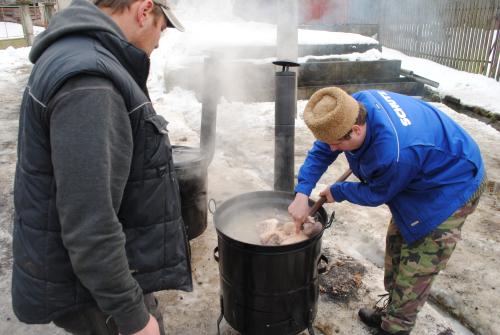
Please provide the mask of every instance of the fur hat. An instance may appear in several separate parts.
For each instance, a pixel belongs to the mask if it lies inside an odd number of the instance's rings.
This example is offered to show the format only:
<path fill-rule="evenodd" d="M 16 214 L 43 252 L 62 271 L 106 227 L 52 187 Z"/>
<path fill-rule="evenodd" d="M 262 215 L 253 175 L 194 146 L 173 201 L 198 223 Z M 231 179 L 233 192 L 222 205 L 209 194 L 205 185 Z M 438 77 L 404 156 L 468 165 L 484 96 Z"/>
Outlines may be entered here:
<path fill-rule="evenodd" d="M 357 119 L 359 111 L 359 105 L 357 101 L 344 91 L 336 87 L 327 87 L 316 91 L 311 97 L 304 110 L 304 120 L 307 126 L 318 140 L 326 143 L 330 143 L 338 140 L 345 136 L 351 129 Z"/>

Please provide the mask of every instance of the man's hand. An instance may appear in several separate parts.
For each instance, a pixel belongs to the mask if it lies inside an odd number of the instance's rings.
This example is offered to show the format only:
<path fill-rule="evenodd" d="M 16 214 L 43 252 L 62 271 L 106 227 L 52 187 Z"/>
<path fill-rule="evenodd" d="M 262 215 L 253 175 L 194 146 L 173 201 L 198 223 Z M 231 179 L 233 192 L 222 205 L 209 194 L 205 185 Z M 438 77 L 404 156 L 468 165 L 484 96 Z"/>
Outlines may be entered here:
<path fill-rule="evenodd" d="M 320 192 L 320 196 L 326 197 L 327 201 L 327 203 L 331 203 L 335 202 L 335 200 L 332 195 L 331 193 L 330 186 L 324 189 L 324 190 Z"/>
<path fill-rule="evenodd" d="M 158 323 L 156 319 L 150 314 L 150 317 L 148 322 L 144 328 L 137 332 L 131 335 L 160 335 L 160 332 Z"/>
<path fill-rule="evenodd" d="M 306 195 L 301 193 L 297 193 L 294 200 L 288 208 L 288 212 L 292 217 L 294 221 L 295 225 L 295 229 L 296 233 L 300 232 L 302 225 L 306 220 L 309 214 L 310 209 L 309 204 L 309 197 Z"/>

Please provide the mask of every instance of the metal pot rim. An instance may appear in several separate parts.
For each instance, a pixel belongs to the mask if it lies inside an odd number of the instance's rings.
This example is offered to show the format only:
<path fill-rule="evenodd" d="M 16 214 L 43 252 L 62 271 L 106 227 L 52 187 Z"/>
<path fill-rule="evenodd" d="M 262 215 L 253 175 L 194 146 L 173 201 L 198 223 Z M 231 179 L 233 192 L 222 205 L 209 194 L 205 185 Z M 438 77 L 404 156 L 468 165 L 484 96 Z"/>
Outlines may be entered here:
<path fill-rule="evenodd" d="M 270 253 L 275 254 L 283 252 L 296 251 L 308 247 L 322 237 L 324 229 L 320 232 L 309 239 L 296 243 L 276 246 L 255 244 L 241 241 L 233 238 L 224 233 L 222 229 L 220 229 L 221 221 L 220 217 L 224 211 L 228 211 L 235 205 L 247 200 L 260 200 L 264 205 L 266 204 L 265 200 L 271 198 L 283 200 L 288 200 L 292 201 L 294 197 L 294 193 L 278 191 L 256 191 L 237 195 L 227 200 L 219 206 L 214 212 L 213 221 L 218 236 L 227 242 L 243 250 L 247 250 L 253 253 Z M 328 220 L 328 216 L 323 207 L 318 210 L 321 219 L 321 223 L 325 226 Z M 310 199 L 310 205 L 314 202 Z"/>

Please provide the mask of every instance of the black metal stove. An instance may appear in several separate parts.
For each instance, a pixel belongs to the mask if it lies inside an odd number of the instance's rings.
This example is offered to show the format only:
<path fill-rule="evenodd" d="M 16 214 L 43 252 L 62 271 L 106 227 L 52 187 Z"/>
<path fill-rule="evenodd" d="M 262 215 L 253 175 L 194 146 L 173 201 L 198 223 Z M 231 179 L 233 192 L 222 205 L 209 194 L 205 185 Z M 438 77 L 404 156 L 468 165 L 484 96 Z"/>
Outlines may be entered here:
<path fill-rule="evenodd" d="M 219 264 L 221 295 L 221 312 L 218 322 L 218 329 L 223 316 L 229 325 L 244 335 L 286 335 L 297 334 L 306 329 L 314 335 L 312 324 L 316 315 L 319 292 L 319 274 L 326 271 L 326 265 L 319 265 L 322 261 L 327 263 L 326 257 L 321 254 L 321 243 L 322 231 L 309 239 L 295 244 L 279 246 L 266 246 L 247 243 L 234 239 L 225 233 L 228 224 L 234 224 L 243 214 L 265 212 L 271 208 L 285 214 L 288 206 L 295 196 L 291 193 L 268 191 L 263 191 L 243 194 L 226 201 L 215 211 L 214 222 L 218 237 L 218 245 L 214 251 L 214 257 Z M 333 214 L 328 225 L 326 211 L 322 207 L 318 212 L 317 219 L 327 228 L 333 219 Z"/>

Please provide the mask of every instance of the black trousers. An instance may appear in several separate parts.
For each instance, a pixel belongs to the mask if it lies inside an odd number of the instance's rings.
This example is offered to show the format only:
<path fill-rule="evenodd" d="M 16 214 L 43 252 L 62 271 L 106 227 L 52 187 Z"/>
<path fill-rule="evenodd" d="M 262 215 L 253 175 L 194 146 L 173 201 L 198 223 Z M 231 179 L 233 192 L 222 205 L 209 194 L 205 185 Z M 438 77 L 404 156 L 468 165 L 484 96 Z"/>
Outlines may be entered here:
<path fill-rule="evenodd" d="M 74 335 L 118 335 L 119 333 L 113 318 L 102 312 L 96 305 L 77 312 L 67 314 L 53 321 L 55 325 Z M 158 302 L 152 293 L 144 295 L 144 301 L 149 313 L 155 317 L 159 325 L 161 335 L 165 335 L 163 319 L 158 307 Z"/>

